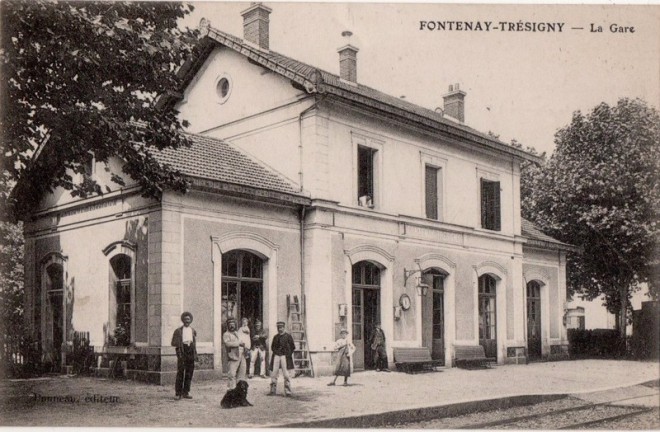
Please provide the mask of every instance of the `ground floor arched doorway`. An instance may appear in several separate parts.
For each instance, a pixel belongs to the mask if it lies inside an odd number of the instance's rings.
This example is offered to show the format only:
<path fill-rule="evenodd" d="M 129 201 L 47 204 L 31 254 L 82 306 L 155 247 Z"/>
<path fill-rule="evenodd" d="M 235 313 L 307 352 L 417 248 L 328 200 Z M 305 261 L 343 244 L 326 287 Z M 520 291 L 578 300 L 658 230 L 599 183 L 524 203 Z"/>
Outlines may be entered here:
<path fill-rule="evenodd" d="M 353 360 L 355 369 L 374 369 L 373 353 L 371 347 L 371 341 L 375 325 L 380 322 L 380 269 L 374 264 L 368 261 L 361 261 L 352 266 L 352 321 L 353 325 L 352 332 L 353 342 L 356 347 Z"/>
<path fill-rule="evenodd" d="M 422 280 L 429 288 L 427 295 L 422 298 L 422 346 L 430 348 L 432 359 L 440 361 L 444 364 L 445 358 L 445 321 L 444 282 L 446 275 L 437 269 L 432 269 L 423 273 Z"/>
<path fill-rule="evenodd" d="M 497 358 L 497 314 L 496 301 L 497 303 L 496 290 L 497 280 L 489 274 L 484 274 L 478 278 L 478 303 L 479 325 L 479 344 L 483 346 L 486 357 Z"/>
<path fill-rule="evenodd" d="M 527 297 L 527 344 L 529 360 L 539 360 L 542 356 L 541 309 L 541 286 L 538 281 L 534 280 L 527 283 L 526 291 Z"/>
<path fill-rule="evenodd" d="M 240 326 L 241 318 L 248 318 L 251 327 L 256 320 L 264 321 L 263 312 L 263 260 L 254 253 L 244 250 L 232 250 L 222 255 L 222 334 L 226 331 L 226 322 L 229 317 L 235 318 Z M 222 366 L 223 372 L 227 372 L 227 357 L 225 348 L 223 343 L 222 348 Z"/>

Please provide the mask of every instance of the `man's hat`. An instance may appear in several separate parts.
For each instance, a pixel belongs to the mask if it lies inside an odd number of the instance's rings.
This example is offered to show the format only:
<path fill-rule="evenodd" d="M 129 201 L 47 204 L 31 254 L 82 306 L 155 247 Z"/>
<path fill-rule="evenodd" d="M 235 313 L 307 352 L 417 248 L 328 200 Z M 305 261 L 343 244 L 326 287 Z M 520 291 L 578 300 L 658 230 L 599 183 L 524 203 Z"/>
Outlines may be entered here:
<path fill-rule="evenodd" d="M 281 321 L 278 321 L 276 324 L 277 327 L 283 327 L 285 326 L 285 322 Z"/>
<path fill-rule="evenodd" d="M 347 334 L 349 333 L 347 329 L 346 328 L 343 328 L 340 330 L 340 334 Z"/>
<path fill-rule="evenodd" d="M 181 321 L 183 321 L 185 316 L 189 316 L 192 322 L 193 318 L 193 315 L 189 312 L 186 311 L 181 314 Z"/>
<path fill-rule="evenodd" d="M 261 321 L 257 319 L 257 321 L 256 319 L 254 323 L 255 325 L 258 324 L 262 324 Z"/>
<path fill-rule="evenodd" d="M 236 319 L 234 317 L 230 317 L 226 320 L 226 324 L 230 324 L 228 323 L 232 322 L 236 323 Z"/>

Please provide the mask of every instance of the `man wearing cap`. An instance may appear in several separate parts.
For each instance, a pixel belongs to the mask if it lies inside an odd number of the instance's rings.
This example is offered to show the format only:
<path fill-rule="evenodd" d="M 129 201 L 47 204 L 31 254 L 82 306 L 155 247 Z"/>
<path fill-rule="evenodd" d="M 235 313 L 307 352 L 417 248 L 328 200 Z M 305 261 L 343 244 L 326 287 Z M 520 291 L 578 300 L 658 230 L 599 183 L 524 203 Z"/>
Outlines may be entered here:
<path fill-rule="evenodd" d="M 376 371 L 390 372 L 388 368 L 388 362 L 386 348 L 386 340 L 385 335 L 381 327 L 380 323 L 375 323 L 373 334 L 371 340 L 371 347 L 373 355 L 373 360 Z"/>
<path fill-rule="evenodd" d="M 294 369 L 293 358 L 293 353 L 295 349 L 295 345 L 292 336 L 285 331 L 285 323 L 280 320 L 277 324 L 277 329 L 278 333 L 274 336 L 271 346 L 271 360 L 270 364 L 271 376 L 270 395 L 276 395 L 277 384 L 279 372 L 281 369 L 284 379 L 284 386 L 285 396 L 291 395 L 291 380 L 288 370 Z"/>
<path fill-rule="evenodd" d="M 175 384 L 175 393 L 177 401 L 182 398 L 191 399 L 193 397 L 189 395 L 192 377 L 194 372 L 194 365 L 197 357 L 196 344 L 196 332 L 190 325 L 193 320 L 193 315 L 187 311 L 182 313 L 181 318 L 183 325 L 175 330 L 172 338 L 171 345 L 175 347 L 177 358 L 177 374 Z"/>
<path fill-rule="evenodd" d="M 266 378 L 266 365 L 265 360 L 268 334 L 266 330 L 262 328 L 261 320 L 256 320 L 254 324 L 254 330 L 252 336 L 252 345 L 250 371 L 249 378 L 252 378 L 255 370 L 256 361 L 258 355 L 260 360 L 260 374 L 261 378 Z"/>
<path fill-rule="evenodd" d="M 227 353 L 228 365 L 228 388 L 231 389 L 235 388 L 238 380 L 245 380 L 246 368 L 245 353 L 245 344 L 239 337 L 237 330 L 237 323 L 235 318 L 231 317 L 226 320 L 227 330 L 223 335 L 223 342 L 225 345 Z"/>

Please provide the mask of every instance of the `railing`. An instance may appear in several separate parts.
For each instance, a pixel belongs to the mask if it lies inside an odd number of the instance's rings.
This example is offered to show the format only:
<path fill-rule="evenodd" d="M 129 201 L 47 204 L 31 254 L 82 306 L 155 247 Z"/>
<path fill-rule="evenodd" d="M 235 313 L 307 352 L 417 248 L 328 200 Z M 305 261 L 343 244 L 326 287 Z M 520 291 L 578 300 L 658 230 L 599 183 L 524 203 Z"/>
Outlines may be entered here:
<path fill-rule="evenodd" d="M 0 335 L 0 364 L 3 366 L 0 372 L 3 378 L 21 377 L 33 375 L 40 372 L 40 354 L 38 344 L 21 334 L 11 335 Z"/>

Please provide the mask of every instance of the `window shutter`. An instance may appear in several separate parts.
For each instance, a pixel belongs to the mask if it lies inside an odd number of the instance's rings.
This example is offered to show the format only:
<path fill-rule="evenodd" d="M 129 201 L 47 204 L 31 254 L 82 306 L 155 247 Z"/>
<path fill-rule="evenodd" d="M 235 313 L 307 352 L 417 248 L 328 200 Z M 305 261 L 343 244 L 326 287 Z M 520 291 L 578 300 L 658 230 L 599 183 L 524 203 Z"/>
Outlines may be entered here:
<path fill-rule="evenodd" d="M 497 231 L 501 230 L 501 216 L 500 193 L 500 181 L 491 181 L 480 179 L 481 183 L 481 224 L 483 228 Z"/>
<path fill-rule="evenodd" d="M 492 210 L 493 214 L 493 229 L 499 231 L 501 230 L 501 226 L 500 193 L 500 181 L 491 183 L 493 188 L 492 192 L 493 202 Z"/>
<path fill-rule="evenodd" d="M 430 219 L 438 219 L 438 196 L 437 179 L 438 169 L 430 166 L 426 166 L 425 173 L 425 187 L 426 217 Z"/>
<path fill-rule="evenodd" d="M 487 223 L 488 225 L 487 219 L 488 197 L 488 183 L 484 179 L 480 179 L 481 191 L 481 224 L 482 228 L 487 228 Z"/>

